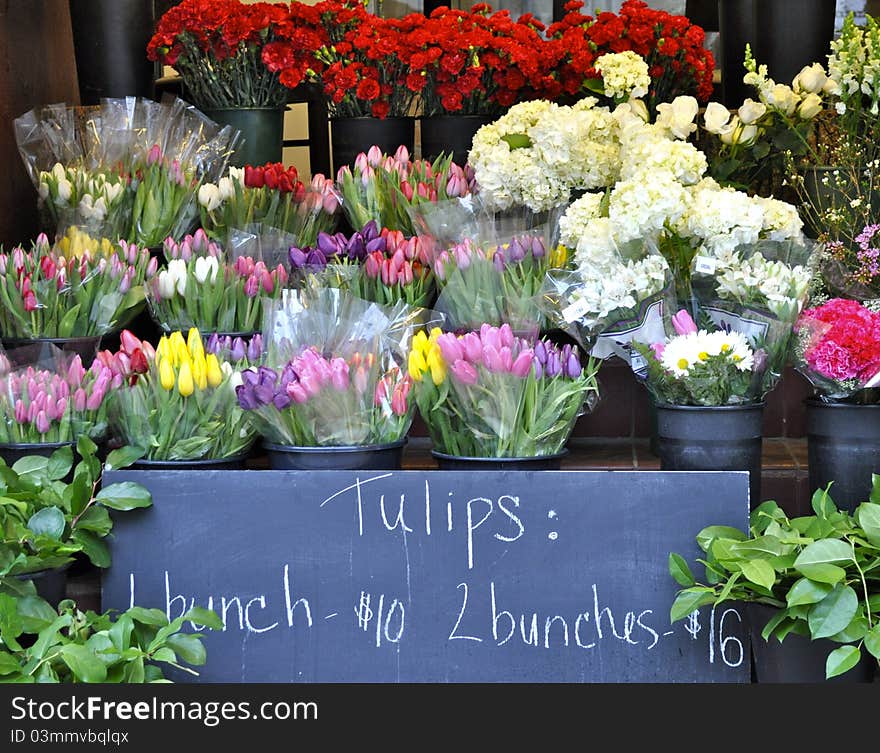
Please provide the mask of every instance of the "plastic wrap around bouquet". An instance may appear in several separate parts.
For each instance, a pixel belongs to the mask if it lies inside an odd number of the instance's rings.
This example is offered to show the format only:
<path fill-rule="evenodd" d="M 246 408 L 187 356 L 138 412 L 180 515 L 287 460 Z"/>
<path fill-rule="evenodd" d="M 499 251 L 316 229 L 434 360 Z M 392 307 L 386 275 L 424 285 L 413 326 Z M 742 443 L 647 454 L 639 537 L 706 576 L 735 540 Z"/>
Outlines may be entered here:
<path fill-rule="evenodd" d="M 144 304 L 144 286 L 156 275 L 157 263 L 145 249 L 124 241 L 111 243 L 105 239 L 99 242 L 73 230 L 59 245 L 51 246 L 45 234 L 40 235 L 29 251 L 20 246 L 0 255 L 0 331 L 5 342 L 44 339 L 63 340 L 91 338 L 92 357 L 101 335 L 120 329 L 133 319 Z"/>
<path fill-rule="evenodd" d="M 421 238 L 417 236 L 406 238 L 402 232 L 379 227 L 375 221 L 371 221 L 360 230 L 347 237 L 341 233 L 334 235 L 320 233 L 316 246 L 307 248 L 289 247 L 288 256 L 291 271 L 300 287 L 305 289 L 312 288 L 333 287 L 347 290 L 357 297 L 391 307 L 400 302 L 413 306 L 426 308 L 434 304 L 435 282 L 429 265 L 428 252 Z"/>
<path fill-rule="evenodd" d="M 39 360 L 24 367 L 12 367 L 15 356 L 0 355 L 0 454 L 9 466 L 22 457 L 29 455 L 49 456 L 61 446 L 75 444 L 80 436 L 85 435 L 96 441 L 102 441 L 106 435 L 108 394 L 121 386 L 123 381 L 97 360 L 87 369 L 83 367 L 81 359 L 53 347 L 45 347 Z"/>
<path fill-rule="evenodd" d="M 236 390 L 240 407 L 253 415 L 274 468 L 316 469 L 337 468 L 398 468 L 414 409 L 410 394 L 412 380 L 405 369 L 411 342 L 421 311 L 402 303 L 390 308 L 359 299 L 339 289 L 325 289 L 312 296 L 298 296 L 294 290 L 267 314 L 264 329 L 270 366 L 243 371 L 241 384 Z"/>
<path fill-rule="evenodd" d="M 159 102 L 140 98 L 106 99 L 97 107 L 76 107 L 59 104 L 33 109 L 13 121 L 18 148 L 30 176 L 38 192 L 47 232 L 63 232 L 68 225 L 86 226 L 93 235 L 115 239 L 122 237 L 148 247 L 158 247 L 167 236 L 180 237 L 193 228 L 199 214 L 197 194 L 201 181 L 216 181 L 222 174 L 241 134 L 229 126 L 220 126 L 184 101 L 171 97 Z"/>
<path fill-rule="evenodd" d="M 454 163 L 451 156 L 440 156 L 432 162 L 424 160 L 412 160 L 406 147 L 401 146 L 394 155 L 384 154 L 378 146 L 372 146 L 369 150 L 358 155 L 353 167 L 343 166 L 338 172 L 336 181 L 342 196 L 343 210 L 352 228 L 362 228 L 373 220 L 381 227 L 402 231 L 408 237 L 418 234 L 411 211 L 432 204 L 470 195 L 475 189 L 473 171 Z"/>
<path fill-rule="evenodd" d="M 209 240 L 201 229 L 179 243 L 168 237 L 162 247 L 168 264 L 147 286 L 147 299 L 152 318 L 167 332 L 178 330 L 185 331 L 194 327 L 205 333 L 213 333 L 248 335 L 258 331 L 262 323 L 264 300 L 279 300 L 288 280 L 288 273 L 282 265 L 271 268 L 261 261 L 245 254 L 231 261 L 219 245 Z"/>
<path fill-rule="evenodd" d="M 128 332 L 124 333 L 122 350 L 117 354 L 101 353 L 99 357 L 127 380 L 128 386 L 116 392 L 112 405 L 112 424 L 115 433 L 125 444 L 142 450 L 138 468 L 241 468 L 257 435 L 249 415 L 240 409 L 234 391 L 239 369 L 258 363 L 262 356 L 259 341 L 244 344 L 240 347 L 222 338 L 208 339 L 207 348 L 198 330 L 192 328 L 185 339 L 180 330 L 162 337 L 155 349 Z"/>
<path fill-rule="evenodd" d="M 293 237 L 289 243 L 304 247 L 314 245 L 320 232 L 333 232 L 338 218 L 341 198 L 332 181 L 319 174 L 314 175 L 308 185 L 302 182 L 295 167 L 285 167 L 279 163 L 270 163 L 262 166 L 233 167 L 216 183 L 205 183 L 199 188 L 198 197 L 202 226 L 211 238 L 222 244 L 227 243 L 231 231 L 258 224 L 274 228 Z"/>
<path fill-rule="evenodd" d="M 458 335 L 433 328 L 427 336 L 423 330 L 416 336 L 408 364 L 420 413 L 430 432 L 434 447 L 433 453 L 439 460 L 442 468 L 495 467 L 557 468 L 577 418 L 592 407 L 598 397 L 597 371 L 599 362 L 591 358 L 583 366 L 578 350 L 568 345 L 560 348 L 547 340 L 527 340 L 515 336 L 509 324 L 495 327 L 485 324 L 477 331 Z"/>
<path fill-rule="evenodd" d="M 880 403 L 880 314 L 854 300 L 836 298 L 804 311 L 796 325 L 796 342 L 793 352 L 795 368 L 810 381 L 822 401 L 828 403 L 872 404 Z"/>

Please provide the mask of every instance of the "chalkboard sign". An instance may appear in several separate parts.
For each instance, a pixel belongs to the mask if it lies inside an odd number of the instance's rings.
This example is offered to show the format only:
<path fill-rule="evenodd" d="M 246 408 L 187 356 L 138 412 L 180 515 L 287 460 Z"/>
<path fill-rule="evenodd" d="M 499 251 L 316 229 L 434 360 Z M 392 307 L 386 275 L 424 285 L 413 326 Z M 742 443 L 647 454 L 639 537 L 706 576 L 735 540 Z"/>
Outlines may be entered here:
<path fill-rule="evenodd" d="M 696 558 L 695 533 L 710 523 L 746 527 L 748 512 L 748 479 L 745 473 L 575 472 L 440 472 L 117 471 L 107 474 L 106 482 L 141 481 L 153 491 L 154 507 L 119 516 L 114 529 L 113 564 L 103 579 L 103 607 L 125 609 L 131 604 L 164 609 L 172 619 L 193 605 L 212 608 L 223 618 L 226 630 L 205 635 L 208 662 L 200 671 L 200 682 L 748 682 L 748 629 L 737 610 L 723 605 L 670 626 L 669 609 L 678 587 L 666 571 L 669 551 Z"/>

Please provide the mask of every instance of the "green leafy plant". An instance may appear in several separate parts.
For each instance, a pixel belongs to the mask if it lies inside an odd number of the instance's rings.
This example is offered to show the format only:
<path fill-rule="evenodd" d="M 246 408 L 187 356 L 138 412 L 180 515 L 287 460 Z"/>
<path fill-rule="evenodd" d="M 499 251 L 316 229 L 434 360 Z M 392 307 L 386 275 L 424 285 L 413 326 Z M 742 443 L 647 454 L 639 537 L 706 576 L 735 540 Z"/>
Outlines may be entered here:
<path fill-rule="evenodd" d="M 674 623 L 702 606 L 730 601 L 764 604 L 777 610 L 762 630 L 762 638 L 783 641 L 790 632 L 814 639 L 826 638 L 841 645 L 831 651 L 826 661 L 826 678 L 846 673 L 860 662 L 863 650 L 880 660 L 880 476 L 874 475 L 870 501 L 860 505 L 853 515 L 837 509 L 827 489 L 816 491 L 811 502 L 815 515 L 789 519 L 776 502 L 766 501 L 751 513 L 749 534 L 728 526 L 709 526 L 698 533 L 696 539 L 707 558 L 697 560 L 705 566 L 706 584 L 697 582 L 684 558 L 674 553 L 669 555 L 670 574 L 682 587 L 672 604 L 670 617 Z"/>
<path fill-rule="evenodd" d="M 81 612 L 71 600 L 61 601 L 57 611 L 37 595 L 31 581 L 0 584 L 0 683 L 127 683 L 168 682 L 163 673 L 163 665 L 196 675 L 196 671 L 185 665 L 199 666 L 205 664 L 206 654 L 200 634 L 179 632 L 186 621 L 200 627 L 222 630 L 223 623 L 214 611 L 196 608 L 170 622 L 162 610 L 133 607 L 120 614 Z"/>
<path fill-rule="evenodd" d="M 101 464 L 96 455 L 97 446 L 87 437 L 81 435 L 76 448 L 81 458 L 74 469 L 72 448 L 63 446 L 50 457 L 28 456 L 20 459 L 10 468 L 0 459 L 0 584 L 6 577 L 60 567 L 72 561 L 75 554 L 82 552 L 97 568 L 110 566 L 110 554 L 104 541 L 114 525 L 107 510 L 125 511 L 151 506 L 151 493 L 139 483 L 123 482 L 101 487 Z M 124 467 L 138 459 L 142 453 L 128 446 L 109 453 L 106 463 L 108 469 Z"/>

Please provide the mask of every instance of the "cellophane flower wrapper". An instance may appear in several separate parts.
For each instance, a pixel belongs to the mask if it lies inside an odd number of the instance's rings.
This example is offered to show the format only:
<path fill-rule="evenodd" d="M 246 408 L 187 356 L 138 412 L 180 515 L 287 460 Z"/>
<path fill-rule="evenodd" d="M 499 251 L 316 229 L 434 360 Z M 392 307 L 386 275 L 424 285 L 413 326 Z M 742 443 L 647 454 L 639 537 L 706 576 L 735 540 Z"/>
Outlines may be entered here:
<path fill-rule="evenodd" d="M 880 314 L 866 307 L 858 301 L 848 299 L 836 298 L 804 310 L 795 327 L 795 342 L 793 350 L 793 360 L 795 367 L 814 387 L 819 398 L 827 402 L 843 402 L 861 404 L 874 404 L 880 401 Z"/>
<path fill-rule="evenodd" d="M 234 389 L 236 372 L 229 363 L 206 351 L 201 334 L 192 328 L 186 336 L 178 331 L 162 338 L 154 351 L 146 342 L 138 348 L 145 357 L 130 357 L 130 364 L 140 361 L 142 368 L 129 374 L 126 387 L 115 392 L 111 408 L 114 433 L 124 444 L 140 448 L 148 460 L 199 460 L 238 457 L 248 452 L 257 435 L 250 416 L 239 408 Z"/>
<path fill-rule="evenodd" d="M 243 384 L 237 389 L 240 406 L 252 412 L 262 435 L 270 442 L 293 446 L 361 446 L 397 442 L 405 437 L 412 420 L 414 405 L 410 396 L 412 381 L 405 368 L 411 341 L 421 311 L 403 304 L 391 309 L 353 297 L 344 291 L 329 288 L 312 297 L 304 297 L 293 291 L 267 315 L 264 330 L 268 351 L 268 366 L 242 373 Z"/>
<path fill-rule="evenodd" d="M 472 171 L 452 162 L 452 156 L 439 156 L 432 162 L 420 159 L 412 160 L 407 149 L 401 146 L 394 155 L 383 154 L 377 146 L 372 146 L 369 150 L 358 155 L 353 166 L 344 166 L 338 170 L 336 183 L 341 194 L 343 211 L 353 228 L 361 228 L 371 221 L 375 221 L 380 227 L 401 231 L 408 237 L 416 234 L 412 211 L 424 206 L 467 196 L 475 189 Z"/>
<path fill-rule="evenodd" d="M 225 246 L 228 258 L 233 262 L 240 257 L 249 257 L 257 261 L 262 261 L 268 268 L 275 268 L 280 265 L 286 266 L 288 262 L 289 248 L 297 243 L 297 236 L 281 228 L 262 223 L 252 223 L 244 226 L 230 228 Z"/>
<path fill-rule="evenodd" d="M 22 362 L 14 353 L 6 363 L 7 371 L 0 374 L 0 444 L 38 444 L 76 441 L 83 434 L 99 442 L 106 435 L 109 395 L 121 386 L 122 381 L 100 362 L 96 360 L 89 369 L 84 368 L 79 355 L 70 355 L 53 346 L 43 345 L 40 350 L 37 360 L 25 367 L 13 368 L 11 362 Z"/>
<path fill-rule="evenodd" d="M 748 395 L 750 400 L 762 400 L 779 382 L 789 358 L 794 338 L 794 327 L 809 297 L 815 264 L 815 244 L 808 240 L 764 241 L 735 248 L 730 252 L 717 257 L 695 256 L 691 272 L 692 309 L 698 326 L 709 331 L 716 329 L 741 333 L 756 353 L 762 353 L 767 362 L 762 370 L 762 383 Z"/>
<path fill-rule="evenodd" d="M 232 229 L 261 224 L 277 228 L 293 236 L 292 243 L 302 247 L 314 245 L 319 232 L 333 232 L 340 216 L 341 196 L 332 181 L 316 173 L 307 185 L 301 181 L 294 167 L 285 168 L 279 163 L 258 167 L 230 168 L 228 174 L 215 183 L 203 183 L 199 189 L 198 196 L 201 224 L 211 238 L 225 245 Z"/>
<path fill-rule="evenodd" d="M 583 366 L 577 349 L 570 346 L 559 347 L 546 340 L 528 340 L 515 336 L 510 326 L 505 324 L 500 327 L 485 325 L 478 331 L 464 334 L 444 333 L 438 328 L 417 334 L 409 360 L 409 373 L 415 381 L 414 390 L 420 413 L 429 430 L 435 449 L 456 456 L 494 458 L 554 455 L 563 450 L 578 417 L 592 408 L 598 397 L 598 384 L 595 377 L 600 362 L 591 358 Z"/>
<path fill-rule="evenodd" d="M 162 246 L 168 265 L 147 285 L 147 299 L 152 317 L 167 332 L 178 330 L 187 331 L 194 326 L 204 333 L 247 333 L 259 331 L 262 322 L 264 301 L 280 299 L 288 280 L 288 274 L 284 266 L 268 267 L 264 262 L 248 256 L 238 256 L 233 262 L 219 245 L 209 240 L 201 229 L 191 236 L 187 236 L 179 243 L 169 237 Z"/>
<path fill-rule="evenodd" d="M 27 252 L 20 246 L 0 257 L 0 329 L 4 337 L 21 339 L 86 337 L 102 335 L 122 328 L 141 310 L 145 297 L 145 286 L 156 276 L 157 264 L 146 249 L 121 240 L 117 243 L 93 241 L 77 249 L 76 255 L 66 255 L 64 244 L 53 248 L 45 235 L 41 235 Z"/>
<path fill-rule="evenodd" d="M 652 239 L 640 239 L 620 246 L 613 245 L 613 250 L 602 255 L 576 256 L 574 270 L 550 270 L 545 278 L 542 290 L 542 300 L 548 322 L 573 337 L 583 349 L 596 358 L 603 359 L 618 356 L 629 364 L 637 374 L 644 374 L 646 365 L 632 343 L 662 341 L 667 331 L 666 318 L 675 305 L 674 281 L 669 266 Z"/>

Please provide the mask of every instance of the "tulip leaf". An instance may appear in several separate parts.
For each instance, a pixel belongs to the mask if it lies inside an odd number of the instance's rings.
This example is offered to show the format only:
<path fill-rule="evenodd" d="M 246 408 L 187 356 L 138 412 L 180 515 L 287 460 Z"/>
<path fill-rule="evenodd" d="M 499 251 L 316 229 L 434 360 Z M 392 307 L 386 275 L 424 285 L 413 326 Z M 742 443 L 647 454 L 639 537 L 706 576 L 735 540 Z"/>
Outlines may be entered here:
<path fill-rule="evenodd" d="M 58 336 L 64 338 L 72 336 L 80 310 L 80 304 L 76 304 L 66 312 L 64 316 L 58 324 Z"/>
<path fill-rule="evenodd" d="M 143 449 L 132 446 L 124 446 L 124 447 L 114 450 L 109 453 L 105 462 L 105 470 L 109 471 L 129 467 L 130 465 L 144 457 L 145 453 Z"/>
<path fill-rule="evenodd" d="M 27 524 L 28 529 L 36 536 L 46 536 L 56 541 L 60 540 L 64 532 L 66 523 L 64 514 L 58 507 L 46 507 L 33 514 Z"/>
<path fill-rule="evenodd" d="M 121 482 L 104 487 L 96 496 L 96 500 L 109 508 L 122 511 L 148 507 L 152 504 L 151 492 L 142 485 L 134 482 Z"/>
<path fill-rule="evenodd" d="M 812 607 L 808 619 L 812 639 L 825 638 L 844 630 L 854 618 L 858 610 L 858 596 L 852 588 L 843 584 L 837 584 L 826 597 Z"/>
<path fill-rule="evenodd" d="M 679 555 L 675 553 L 669 553 L 668 564 L 670 574 L 678 584 L 687 587 L 695 585 L 695 579 L 686 561 Z"/>
<path fill-rule="evenodd" d="M 841 675 L 850 670 L 858 664 L 861 658 L 861 654 L 859 648 L 853 645 L 844 645 L 831 652 L 827 658 L 826 663 L 826 679 Z"/>

